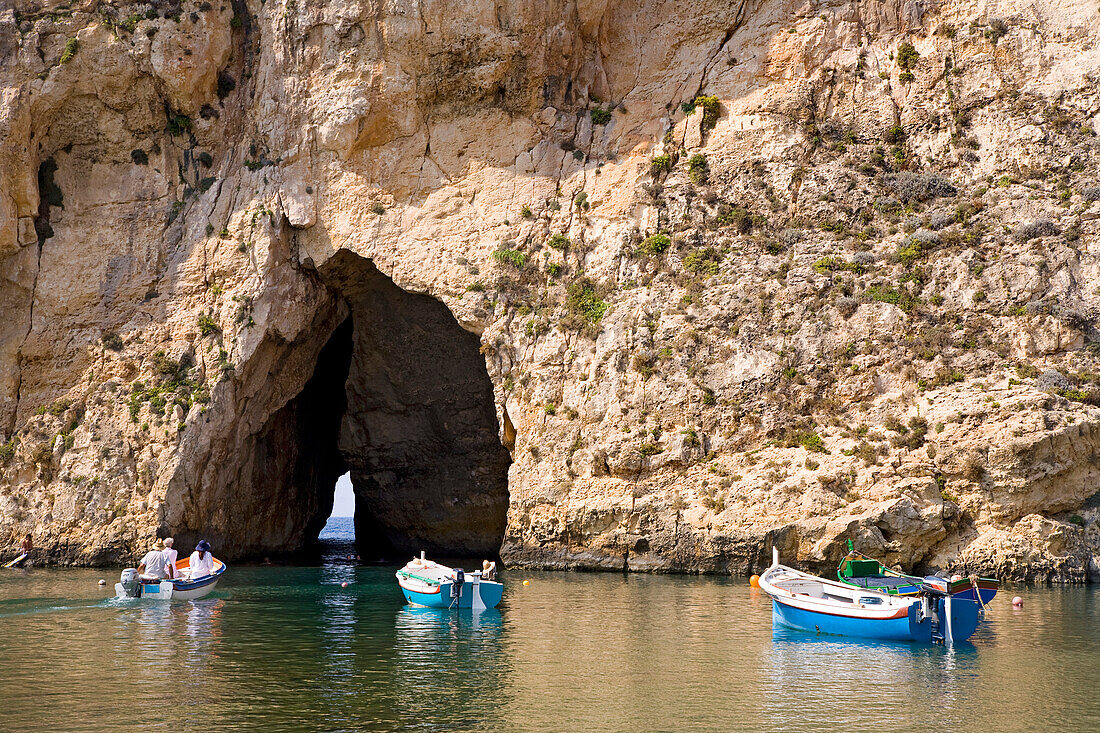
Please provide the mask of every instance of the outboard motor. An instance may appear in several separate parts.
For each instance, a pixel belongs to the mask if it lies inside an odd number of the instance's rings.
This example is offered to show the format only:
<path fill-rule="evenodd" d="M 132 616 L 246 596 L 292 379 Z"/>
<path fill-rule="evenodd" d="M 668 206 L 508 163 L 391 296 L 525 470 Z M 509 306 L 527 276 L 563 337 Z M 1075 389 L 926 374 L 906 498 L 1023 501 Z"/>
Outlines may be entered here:
<path fill-rule="evenodd" d="M 127 568 L 122 571 L 120 581 L 116 588 L 116 590 L 121 597 L 134 598 L 140 597 L 142 584 L 136 568 Z"/>
<path fill-rule="evenodd" d="M 918 622 L 922 622 L 926 619 L 931 619 L 931 638 L 934 643 L 943 643 L 950 640 L 951 635 L 949 614 L 950 610 L 950 604 L 945 605 L 945 601 L 951 596 L 947 591 L 947 584 L 944 579 L 928 576 L 922 584 L 919 591 L 920 603 L 917 615 Z"/>
<path fill-rule="evenodd" d="M 451 598 L 458 598 L 461 594 L 461 588 L 465 581 L 463 569 L 455 569 L 454 578 L 451 588 Z"/>

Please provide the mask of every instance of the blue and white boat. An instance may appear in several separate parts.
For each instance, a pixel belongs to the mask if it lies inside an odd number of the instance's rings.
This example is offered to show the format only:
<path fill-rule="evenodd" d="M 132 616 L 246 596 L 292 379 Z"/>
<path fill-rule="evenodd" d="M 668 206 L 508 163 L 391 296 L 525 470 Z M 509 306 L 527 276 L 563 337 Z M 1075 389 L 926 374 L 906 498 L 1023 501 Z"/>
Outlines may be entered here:
<path fill-rule="evenodd" d="M 226 569 L 225 562 L 213 557 L 213 572 L 199 577 L 192 577 L 189 557 L 175 562 L 175 577 L 171 579 L 152 580 L 141 577 L 135 568 L 127 568 L 122 573 L 120 582 L 115 585 L 116 597 L 122 599 L 142 598 L 156 600 L 192 600 L 204 597 L 212 592 Z"/>
<path fill-rule="evenodd" d="M 501 583 L 492 580 L 481 571 L 465 572 L 461 569 L 450 568 L 425 558 L 422 551 L 420 558 L 414 558 L 395 574 L 407 602 L 419 606 L 437 608 L 451 608 L 479 610 L 496 607 L 502 597 L 503 587 Z"/>
<path fill-rule="evenodd" d="M 978 602 L 951 595 L 944 586 L 926 584 L 915 596 L 901 596 L 855 587 L 808 574 L 780 564 L 777 550 L 773 548 L 773 564 L 759 579 L 760 588 L 773 599 L 773 623 L 816 633 L 880 640 L 951 644 L 967 640 L 976 630 L 980 618 Z"/>

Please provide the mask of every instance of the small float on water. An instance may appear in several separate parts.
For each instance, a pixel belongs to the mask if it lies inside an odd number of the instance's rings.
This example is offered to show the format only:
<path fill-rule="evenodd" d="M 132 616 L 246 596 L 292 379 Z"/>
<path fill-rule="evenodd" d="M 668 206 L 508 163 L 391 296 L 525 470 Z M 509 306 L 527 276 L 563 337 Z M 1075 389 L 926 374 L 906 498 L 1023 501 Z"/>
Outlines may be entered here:
<path fill-rule="evenodd" d="M 120 582 L 115 584 L 116 596 L 121 599 L 192 600 L 201 598 L 212 592 L 226 569 L 225 562 L 213 557 L 213 572 L 199 577 L 191 578 L 190 558 L 181 559 L 175 563 L 176 577 L 169 579 L 153 580 L 143 579 L 135 568 L 128 568 L 122 571 Z"/>
<path fill-rule="evenodd" d="M 861 588 L 807 574 L 779 563 L 778 550 L 773 547 L 773 564 L 760 576 L 759 585 L 773 600 L 773 623 L 816 633 L 892 641 L 911 641 L 929 643 L 949 643 L 965 641 L 975 632 L 980 618 L 978 602 L 949 594 L 945 584 L 924 583 L 916 596 L 900 596 Z"/>
<path fill-rule="evenodd" d="M 841 582 L 852 586 L 894 595 L 907 596 L 918 595 L 926 583 L 941 585 L 954 597 L 972 601 L 979 601 L 983 607 L 991 602 L 999 590 L 999 583 L 997 579 L 972 576 L 968 578 L 947 579 L 931 576 L 924 578 L 907 575 L 890 569 L 876 560 L 853 550 L 850 539 L 848 545 L 849 552 L 841 561 L 836 575 Z"/>
<path fill-rule="evenodd" d="M 438 608 L 453 608 L 479 610 L 496 607 L 502 598 L 503 586 L 481 571 L 466 572 L 462 570 L 448 567 L 427 559 L 422 552 L 419 558 L 415 558 L 394 574 L 408 603 L 420 606 Z"/>

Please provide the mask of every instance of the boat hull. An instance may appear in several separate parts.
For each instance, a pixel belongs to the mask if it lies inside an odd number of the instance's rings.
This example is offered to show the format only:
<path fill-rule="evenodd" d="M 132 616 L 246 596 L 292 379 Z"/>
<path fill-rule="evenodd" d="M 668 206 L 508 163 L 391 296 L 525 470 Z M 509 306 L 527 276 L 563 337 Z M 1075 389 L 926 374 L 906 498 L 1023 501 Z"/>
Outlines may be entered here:
<path fill-rule="evenodd" d="M 460 588 L 457 598 L 452 597 L 453 582 L 444 581 L 432 592 L 425 592 L 407 587 L 401 583 L 401 589 L 408 603 L 419 606 L 434 608 L 448 608 L 471 609 L 473 604 L 473 584 L 469 582 L 464 583 Z M 495 608 L 500 602 L 503 592 L 503 585 L 497 582 L 483 580 L 478 585 L 478 591 L 485 608 Z"/>
<path fill-rule="evenodd" d="M 972 587 L 965 591 L 954 594 L 954 598 L 972 601 L 978 601 L 980 596 L 980 600 L 983 605 L 988 605 L 997 594 L 999 589 L 998 585 L 984 585 L 980 580 L 977 591 Z"/>
<path fill-rule="evenodd" d="M 930 619 L 917 620 L 918 601 L 914 600 L 905 613 L 891 618 L 871 617 L 852 614 L 832 613 L 811 610 L 783 602 L 777 598 L 773 598 L 773 623 L 815 633 L 889 641 L 905 641 L 931 643 L 933 639 L 933 625 Z M 960 642 L 969 638 L 976 630 L 979 619 L 978 603 L 971 601 L 963 600 L 955 596 L 951 604 L 951 632 L 953 641 Z M 946 619 L 946 599 L 938 598 L 936 610 L 939 618 Z"/>

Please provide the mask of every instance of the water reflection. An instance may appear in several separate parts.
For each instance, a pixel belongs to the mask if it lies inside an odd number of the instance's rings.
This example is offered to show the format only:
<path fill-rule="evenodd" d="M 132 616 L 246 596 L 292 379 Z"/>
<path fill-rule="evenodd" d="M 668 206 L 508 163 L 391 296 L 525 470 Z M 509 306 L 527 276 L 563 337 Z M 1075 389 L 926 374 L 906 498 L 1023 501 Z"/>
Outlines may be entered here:
<path fill-rule="evenodd" d="M 955 707 L 979 661 L 977 649 L 969 641 L 949 647 L 862 640 L 815 634 L 778 626 L 773 629 L 772 642 L 766 657 L 767 693 L 762 710 L 770 727 L 779 730 L 829 725 L 837 720 L 836 706 L 842 706 L 845 723 L 859 729 L 881 723 L 883 711 L 898 706 L 928 705 L 936 709 L 940 720 Z"/>
<path fill-rule="evenodd" d="M 396 641 L 394 647 L 395 665 L 393 681 L 397 701 L 406 723 L 412 728 L 431 727 L 432 709 L 447 709 L 448 718 L 460 727 L 478 724 L 493 716 L 492 709 L 505 704 L 504 682 L 508 667 L 501 645 L 505 625 L 500 610 L 488 609 L 479 613 L 407 606 L 400 609 L 394 616 Z"/>
<path fill-rule="evenodd" d="M 544 573 L 506 574 L 503 608 L 478 614 L 405 606 L 391 569 L 333 561 L 321 567 L 234 567 L 213 596 L 193 602 L 117 601 L 95 584 L 102 571 L 37 569 L 27 577 L 0 576 L 0 730 L 421 730 L 565 731 L 866 729 L 911 730 L 931 725 L 963 732 L 1019 729 L 1100 730 L 1100 589 L 1030 589 L 1022 612 L 997 604 L 971 643 L 952 648 L 863 642 L 772 628 L 770 601 L 732 579 Z"/>

